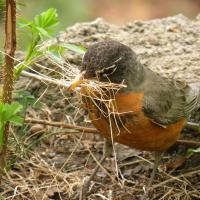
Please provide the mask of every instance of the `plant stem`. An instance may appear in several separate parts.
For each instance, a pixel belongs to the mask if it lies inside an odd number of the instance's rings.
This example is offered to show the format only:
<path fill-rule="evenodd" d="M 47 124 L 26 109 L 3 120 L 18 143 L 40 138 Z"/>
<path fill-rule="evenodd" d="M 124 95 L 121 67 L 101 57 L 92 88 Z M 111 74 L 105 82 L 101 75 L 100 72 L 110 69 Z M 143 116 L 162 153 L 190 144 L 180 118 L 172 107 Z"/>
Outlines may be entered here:
<path fill-rule="evenodd" d="M 16 47 L 16 4 L 15 0 L 6 0 L 6 11 L 5 32 L 5 62 L 3 66 L 3 103 L 8 103 L 10 104 L 12 100 L 13 81 L 14 63 L 14 58 Z M 9 123 L 5 123 L 7 124 L 4 126 L 3 141 L 3 145 L 0 150 L 0 181 L 4 169 L 5 167 L 6 161 L 7 143 L 9 131 Z"/>
<path fill-rule="evenodd" d="M 29 61 L 31 58 L 35 48 L 40 40 L 40 36 L 39 35 L 35 38 L 36 37 L 32 36 L 32 41 L 29 47 L 28 48 L 28 52 L 26 57 L 24 61 L 25 63 Z"/>

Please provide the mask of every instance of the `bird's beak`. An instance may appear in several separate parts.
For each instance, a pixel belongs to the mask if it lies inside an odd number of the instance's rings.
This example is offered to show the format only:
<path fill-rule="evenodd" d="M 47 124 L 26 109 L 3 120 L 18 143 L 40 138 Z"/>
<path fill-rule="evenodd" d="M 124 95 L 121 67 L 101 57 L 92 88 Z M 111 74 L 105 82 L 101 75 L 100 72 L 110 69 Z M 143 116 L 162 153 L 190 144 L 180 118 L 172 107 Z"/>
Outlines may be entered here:
<path fill-rule="evenodd" d="M 74 90 L 83 83 L 84 83 L 84 77 L 85 71 L 82 72 L 76 76 L 67 89 L 67 91 L 71 92 L 72 91 Z"/>

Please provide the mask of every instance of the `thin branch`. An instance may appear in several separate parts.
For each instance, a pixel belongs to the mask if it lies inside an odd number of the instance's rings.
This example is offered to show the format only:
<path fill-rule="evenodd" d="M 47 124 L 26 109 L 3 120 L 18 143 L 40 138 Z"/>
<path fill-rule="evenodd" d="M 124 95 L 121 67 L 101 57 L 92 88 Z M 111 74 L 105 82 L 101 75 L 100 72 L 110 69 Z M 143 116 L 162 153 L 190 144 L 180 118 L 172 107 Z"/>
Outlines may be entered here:
<path fill-rule="evenodd" d="M 43 120 L 28 118 L 27 117 L 24 121 L 26 122 L 24 123 L 29 123 L 40 124 L 52 126 L 58 127 L 62 128 L 73 129 L 88 133 L 98 133 L 100 132 L 96 130 L 98 129 L 93 128 L 89 128 L 81 126 L 74 125 L 70 124 L 67 124 L 59 122 L 55 122 Z"/>
<path fill-rule="evenodd" d="M 177 139 L 176 144 L 177 144 L 189 146 L 194 147 L 195 146 L 196 147 L 200 147 L 200 141 L 190 140 L 180 140 L 182 139 L 178 140 Z"/>
<path fill-rule="evenodd" d="M 46 76 L 47 77 L 45 77 L 41 75 L 31 73 L 26 71 L 22 71 L 21 74 L 23 76 L 30 78 L 35 79 L 42 82 L 55 85 L 58 86 L 64 87 L 68 89 L 71 84 L 71 82 L 63 80 L 55 79 L 50 78 Z M 85 80 L 84 83 L 81 83 L 80 86 L 86 86 L 92 88 L 96 87 L 97 86 L 101 88 L 117 89 L 122 88 L 128 87 L 122 83 L 121 84 L 117 84 L 108 82 L 92 81 Z M 79 87 L 78 87 L 74 89 L 77 90 L 79 90 Z"/>
<path fill-rule="evenodd" d="M 31 118 L 27 118 L 26 120 L 25 118 L 25 123 L 41 124 L 46 125 L 58 127 L 62 128 L 73 129 L 78 130 L 82 132 L 89 133 L 100 134 L 100 133 L 97 129 L 93 128 L 91 128 L 80 126 L 69 124 L 59 122 L 55 122 L 44 120 L 35 119 Z M 200 146 L 200 141 L 188 140 L 178 140 L 177 139 L 176 144 L 180 144 L 190 146 L 196 146 L 194 147 Z"/>
<path fill-rule="evenodd" d="M 70 82 L 69 82 L 62 80 L 58 80 L 46 77 L 44 77 L 40 75 L 34 74 L 26 71 L 22 71 L 21 74 L 23 76 L 37 80 L 45 83 L 52 84 L 54 85 L 68 88 L 70 86 Z"/>

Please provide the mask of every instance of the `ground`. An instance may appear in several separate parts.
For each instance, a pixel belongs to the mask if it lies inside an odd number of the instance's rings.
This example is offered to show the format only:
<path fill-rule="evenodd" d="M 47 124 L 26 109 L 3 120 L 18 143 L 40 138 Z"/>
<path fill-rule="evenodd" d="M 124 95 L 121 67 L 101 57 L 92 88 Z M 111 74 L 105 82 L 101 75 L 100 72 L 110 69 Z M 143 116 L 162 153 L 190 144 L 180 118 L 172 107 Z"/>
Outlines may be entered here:
<path fill-rule="evenodd" d="M 52 199 L 77 200 L 83 182 L 88 178 L 96 164 L 95 159 L 99 160 L 102 155 L 103 143 L 101 136 L 90 133 L 86 134 L 76 130 L 31 123 L 25 125 L 19 130 L 13 131 L 10 138 L 9 163 L 10 168 L 4 176 L 0 189 L 2 198 L 15 200 L 28 199 L 41 200 Z M 143 64 L 162 75 L 190 83 L 198 82 L 200 78 L 200 17 L 191 20 L 181 15 L 149 21 L 135 21 L 120 27 L 106 22 L 101 19 L 88 23 L 80 23 L 66 29 L 55 39 L 48 41 L 43 45 L 51 43 L 65 43 L 80 44 L 87 48 L 93 43 L 107 39 L 117 40 L 131 47 L 137 54 Z M 124 200 L 147 199 L 144 195 L 152 168 L 153 157 L 151 153 L 138 151 L 115 143 L 113 156 L 108 158 L 91 183 L 88 195 L 88 199 Z M 175 145 L 164 154 L 163 159 L 149 198 L 153 200 L 163 199 L 168 200 L 180 199 L 191 200 L 200 199 L 200 162 L 199 153 L 189 154 L 188 149 L 198 147 L 179 143 Z M 86 127 L 93 127 L 87 118 L 87 114 L 81 107 L 81 100 L 77 93 L 68 95 L 65 89 L 28 78 L 22 77 L 16 84 L 17 90 L 28 91 L 42 103 L 38 108 L 29 107 L 26 116 L 36 119 L 80 125 Z M 52 64 L 48 58 L 43 59 L 40 63 L 56 71 L 49 71 L 38 66 L 33 67 L 38 71 L 52 77 L 58 78 L 57 71 L 61 71 L 64 78 L 70 80 L 76 75 L 81 64 L 82 55 L 67 50 L 64 64 Z M 181 137 L 187 140 L 200 141 L 199 131 L 185 128 Z M 190 121 L 199 123 L 200 117 L 198 111 L 191 117 Z"/>

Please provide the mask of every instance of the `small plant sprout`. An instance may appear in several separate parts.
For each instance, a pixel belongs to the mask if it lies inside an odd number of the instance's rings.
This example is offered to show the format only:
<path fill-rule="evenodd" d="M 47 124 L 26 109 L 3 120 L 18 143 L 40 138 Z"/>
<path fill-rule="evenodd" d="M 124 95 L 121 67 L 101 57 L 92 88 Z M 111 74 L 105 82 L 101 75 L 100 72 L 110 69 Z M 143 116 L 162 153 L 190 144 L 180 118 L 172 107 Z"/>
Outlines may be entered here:
<path fill-rule="evenodd" d="M 41 53 L 37 48 L 37 45 L 43 40 L 47 38 L 50 38 L 55 32 L 55 27 L 59 24 L 58 17 L 56 9 L 52 8 L 51 8 L 46 11 L 41 13 L 41 14 L 35 16 L 35 18 L 31 21 L 30 21 L 23 19 L 19 19 L 18 26 L 23 29 L 25 29 L 30 36 L 31 38 L 30 44 L 29 44 L 25 58 L 23 62 L 16 66 L 15 71 L 15 77 L 18 78 L 22 70 L 26 69 L 28 64 L 29 65 L 35 61 L 35 59 L 36 59 L 42 55 L 42 51 Z"/>

